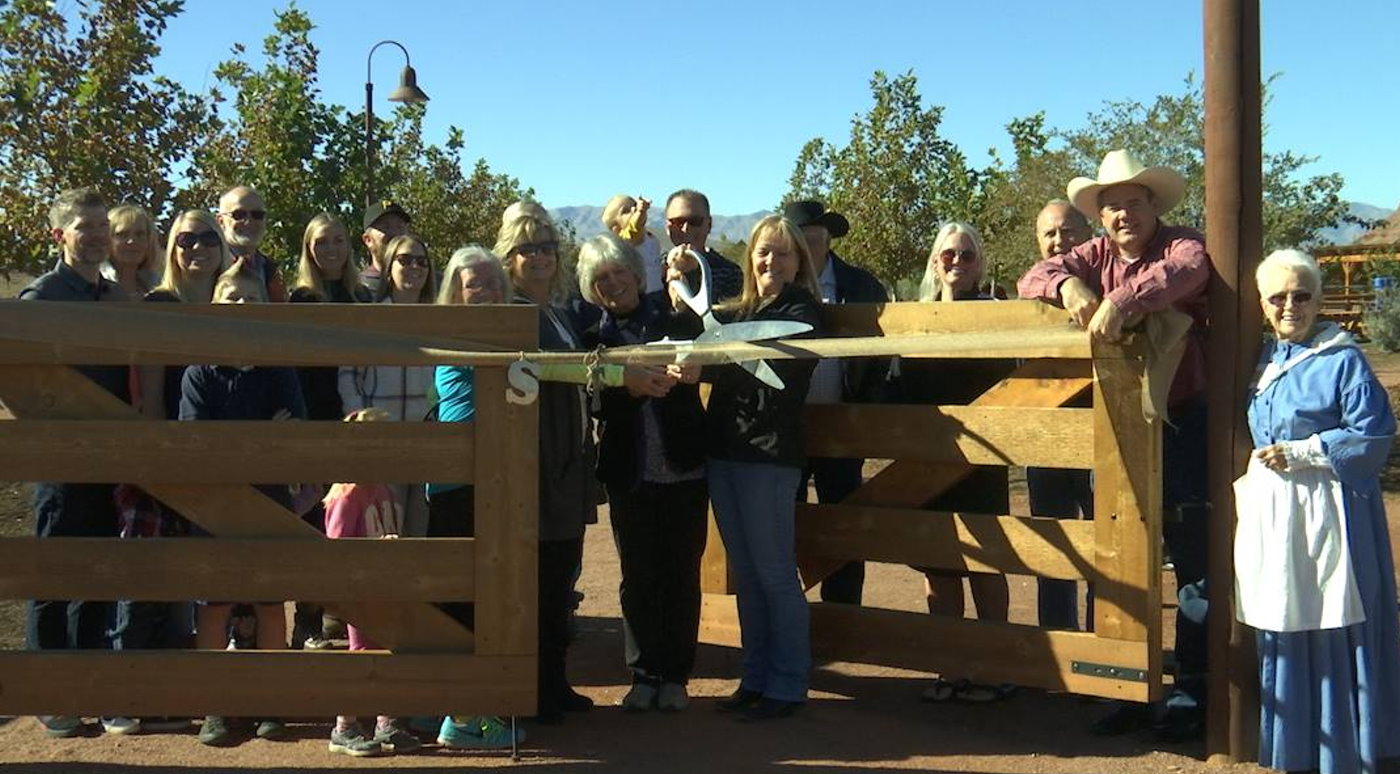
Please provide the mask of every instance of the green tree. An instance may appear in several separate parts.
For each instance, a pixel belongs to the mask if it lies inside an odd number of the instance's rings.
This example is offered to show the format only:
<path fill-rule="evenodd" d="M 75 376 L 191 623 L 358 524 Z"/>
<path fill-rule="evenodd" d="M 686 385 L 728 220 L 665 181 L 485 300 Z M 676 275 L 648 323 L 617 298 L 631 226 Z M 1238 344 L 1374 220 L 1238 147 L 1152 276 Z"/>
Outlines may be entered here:
<path fill-rule="evenodd" d="M 842 255 L 890 282 L 922 273 L 931 233 L 946 219 L 966 219 L 980 210 L 981 186 L 987 171 L 973 169 L 955 144 L 939 135 L 943 107 L 924 106 L 912 71 L 892 79 L 878 70 L 869 82 L 874 103 L 868 112 L 853 116 L 848 144 L 838 147 L 820 138 L 809 141 L 799 154 L 785 200 L 814 197 L 824 199 L 829 207 L 847 215 L 853 229 L 841 242 Z"/>
<path fill-rule="evenodd" d="M 145 207 L 158 217 L 166 214 L 174 194 L 177 171 L 190 161 L 193 148 L 208 125 L 206 107 L 182 86 L 154 73 L 152 64 L 160 50 L 157 42 L 170 20 L 183 9 L 181 0 L 91 0 L 79 3 L 76 26 L 54 4 L 45 0 L 18 0 L 0 4 L 0 273 L 43 271 L 52 261 L 46 211 L 56 193 L 77 186 L 94 186 L 112 202 L 131 202 Z"/>
<path fill-rule="evenodd" d="M 269 218 L 262 250 L 287 265 L 298 253 L 304 225 L 319 211 L 346 212 L 347 192 L 363 157 L 343 108 L 322 103 L 317 80 L 319 52 L 309 38 L 314 25 L 308 15 L 292 6 L 276 14 L 273 33 L 263 40 L 264 64 L 260 70 L 247 63 L 245 45 L 235 44 L 232 58 L 219 64 L 214 72 L 217 83 L 209 92 L 210 104 L 232 112 L 205 138 L 190 176 L 190 185 L 179 198 L 182 208 L 216 208 L 220 193 L 238 184 L 254 186 L 265 200 Z"/>
<path fill-rule="evenodd" d="M 1126 147 L 1148 164 L 1169 166 L 1186 176 L 1186 197 L 1168 217 L 1171 222 L 1205 229 L 1204 95 L 1194 73 L 1186 78 L 1181 93 L 1161 95 L 1147 105 L 1134 100 L 1106 102 L 1103 109 L 1089 115 L 1084 128 L 1060 133 L 1081 174 L 1093 177 L 1099 162 L 1109 150 Z M 1305 176 L 1303 170 L 1318 158 L 1288 150 L 1266 152 L 1263 157 L 1263 215 L 1266 252 L 1280 247 L 1315 247 L 1321 230 L 1336 226 L 1348 219 L 1347 204 L 1339 197 L 1344 181 L 1339 173 Z M 1276 75 L 1260 87 L 1264 89 L 1263 102 L 1266 110 L 1269 102 L 1267 90 Z"/>
<path fill-rule="evenodd" d="M 326 211 L 342 215 L 353 236 L 362 221 L 365 182 L 362 114 L 323 102 L 318 83 L 318 50 L 311 41 L 312 19 L 293 5 L 276 14 L 273 33 L 264 40 L 262 66 L 250 65 L 243 46 L 235 46 L 233 58 L 218 65 L 212 101 L 230 106 L 233 114 L 205 141 L 192 174 L 194 183 L 181 199 L 191 206 L 212 207 L 219 193 L 239 183 L 253 186 L 265 197 L 270 219 L 263 249 L 291 270 L 305 225 L 315 213 Z M 479 158 L 467 172 L 462 156 L 466 143 L 462 130 L 450 126 L 444 146 L 425 142 L 422 124 L 427 106 L 400 106 L 389 119 L 376 117 L 375 136 L 380 144 L 375 171 L 377 195 L 396 198 L 413 217 L 413 226 L 440 264 L 457 247 L 472 241 L 492 245 L 504 206 L 526 195 L 515 178 L 492 172 L 486 161 Z"/>

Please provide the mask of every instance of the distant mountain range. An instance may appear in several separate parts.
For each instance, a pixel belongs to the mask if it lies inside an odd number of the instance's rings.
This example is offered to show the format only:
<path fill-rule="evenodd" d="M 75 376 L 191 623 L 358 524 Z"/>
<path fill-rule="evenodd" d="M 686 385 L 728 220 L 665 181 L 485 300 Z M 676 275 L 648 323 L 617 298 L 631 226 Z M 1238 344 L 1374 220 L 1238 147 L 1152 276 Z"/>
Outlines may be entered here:
<path fill-rule="evenodd" d="M 602 207 L 584 205 L 554 208 L 549 211 L 557 222 L 566 222 L 572 225 L 578 238 L 582 240 L 603 232 L 604 227 L 601 221 Z M 714 225 L 712 231 L 712 241 L 724 237 L 734 242 L 747 240 L 754 224 L 770 212 L 756 212 L 744 215 L 713 215 Z M 1320 235 L 1324 244 L 1351 244 L 1358 241 L 1368 229 L 1356 224 L 1347 223 L 1340 226 L 1323 230 Z M 1352 216 L 1369 221 L 1385 221 L 1397 210 L 1359 202 L 1349 202 L 1349 211 Z M 648 227 L 664 245 L 670 244 L 666 237 L 662 208 L 659 203 L 650 210 Z"/>
<path fill-rule="evenodd" d="M 1359 225 L 1350 223 L 1346 223 L 1337 227 L 1321 230 L 1320 235 L 1324 244 L 1343 245 L 1356 243 L 1369 229 Z M 1349 202 L 1349 213 L 1354 217 L 1369 221 L 1386 221 L 1396 210 L 1392 208 L 1380 207 L 1358 202 Z"/>
<path fill-rule="evenodd" d="M 584 205 L 553 208 L 548 211 L 558 223 L 568 223 L 573 226 L 576 236 L 580 241 L 601 233 L 605 230 L 601 220 L 602 207 Z M 756 212 L 745 215 L 713 215 L 713 226 L 711 232 L 711 240 L 716 241 L 721 237 L 737 242 L 747 240 L 754 225 L 770 212 Z M 669 245 L 663 214 L 664 207 L 657 201 L 649 212 L 648 227 L 664 245 Z"/>

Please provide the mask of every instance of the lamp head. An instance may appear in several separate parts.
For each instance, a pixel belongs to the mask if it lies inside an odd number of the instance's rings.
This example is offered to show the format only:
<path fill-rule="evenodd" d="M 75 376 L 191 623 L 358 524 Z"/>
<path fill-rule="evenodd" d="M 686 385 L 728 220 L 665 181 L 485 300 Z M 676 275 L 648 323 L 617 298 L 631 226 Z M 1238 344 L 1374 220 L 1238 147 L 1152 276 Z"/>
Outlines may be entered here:
<path fill-rule="evenodd" d="M 410 66 L 406 66 L 401 73 L 399 86 L 387 96 L 388 101 L 412 104 L 419 104 L 429 101 L 429 97 L 416 84 L 416 71 Z"/>

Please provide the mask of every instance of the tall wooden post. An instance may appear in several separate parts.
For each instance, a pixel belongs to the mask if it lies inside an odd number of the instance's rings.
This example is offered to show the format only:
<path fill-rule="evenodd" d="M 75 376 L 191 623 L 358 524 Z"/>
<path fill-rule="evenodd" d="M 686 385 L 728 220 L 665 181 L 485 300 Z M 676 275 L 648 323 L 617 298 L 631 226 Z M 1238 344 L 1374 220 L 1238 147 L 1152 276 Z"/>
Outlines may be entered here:
<path fill-rule="evenodd" d="M 1257 745 L 1257 673 L 1252 635 L 1234 620 L 1233 550 L 1234 506 L 1231 482 L 1242 474 L 1251 444 L 1244 419 L 1244 400 L 1258 351 L 1260 323 L 1253 272 L 1263 250 L 1262 199 L 1262 141 L 1259 0 L 1204 0 L 1206 231 L 1209 251 L 1216 270 L 1210 288 L 1211 335 L 1208 343 L 1210 495 L 1215 510 L 1210 523 L 1208 585 L 1211 597 L 1209 657 L 1210 661 L 1207 754 L 1214 763 L 1252 759 Z"/>

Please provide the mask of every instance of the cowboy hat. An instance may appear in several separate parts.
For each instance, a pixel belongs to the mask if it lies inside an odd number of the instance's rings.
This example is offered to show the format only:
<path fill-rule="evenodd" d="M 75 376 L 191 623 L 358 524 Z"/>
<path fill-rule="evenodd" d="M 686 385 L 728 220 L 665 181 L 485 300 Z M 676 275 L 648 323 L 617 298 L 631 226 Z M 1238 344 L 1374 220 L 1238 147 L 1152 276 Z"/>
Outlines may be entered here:
<path fill-rule="evenodd" d="M 825 227 L 832 238 L 840 238 L 849 232 L 850 224 L 846 217 L 834 211 L 827 211 L 823 203 L 812 200 L 802 200 L 789 203 L 784 209 L 784 217 L 794 222 L 799 228 L 810 225 L 819 225 Z"/>
<path fill-rule="evenodd" d="M 1068 197 L 1076 209 L 1090 218 L 1097 217 L 1099 209 L 1098 196 L 1105 188 L 1122 183 L 1133 183 L 1147 188 L 1152 192 L 1157 215 L 1165 214 L 1181 202 L 1185 191 L 1185 180 L 1177 171 L 1161 166 L 1146 167 L 1130 150 L 1110 150 L 1099 167 L 1097 179 L 1076 176 L 1067 186 Z"/>

